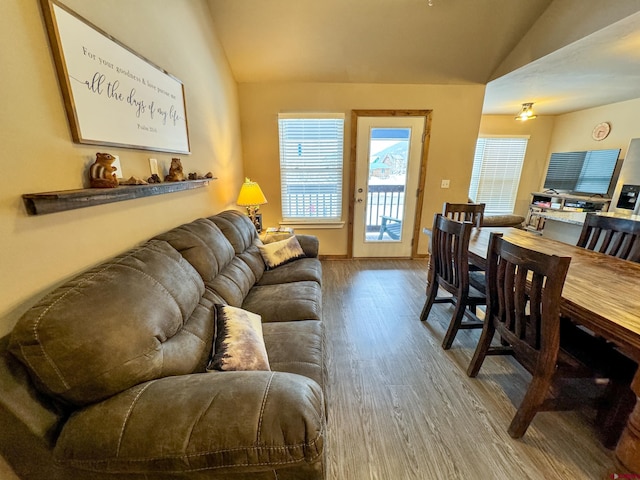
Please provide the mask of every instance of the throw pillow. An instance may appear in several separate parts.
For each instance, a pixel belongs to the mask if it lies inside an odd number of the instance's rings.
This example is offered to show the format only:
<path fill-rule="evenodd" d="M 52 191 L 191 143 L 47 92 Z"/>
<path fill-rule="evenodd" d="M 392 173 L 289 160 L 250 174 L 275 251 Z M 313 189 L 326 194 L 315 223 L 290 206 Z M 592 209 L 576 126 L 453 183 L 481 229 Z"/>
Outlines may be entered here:
<path fill-rule="evenodd" d="M 261 320 L 261 316 L 232 306 L 215 304 L 216 320 L 216 332 L 212 357 L 206 371 L 270 370 L 269 363 L 263 337 Z"/>
<path fill-rule="evenodd" d="M 287 239 L 258 246 L 260 252 L 265 263 L 267 270 L 272 269 L 289 262 L 306 256 L 299 242 L 295 236 L 292 236 Z"/>

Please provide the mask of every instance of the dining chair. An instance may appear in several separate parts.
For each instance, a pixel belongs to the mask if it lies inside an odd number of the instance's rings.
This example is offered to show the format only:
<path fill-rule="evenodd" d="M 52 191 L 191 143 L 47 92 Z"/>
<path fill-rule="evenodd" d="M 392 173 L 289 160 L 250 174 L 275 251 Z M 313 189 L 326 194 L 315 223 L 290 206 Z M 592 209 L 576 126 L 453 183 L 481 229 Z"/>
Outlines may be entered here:
<path fill-rule="evenodd" d="M 472 223 L 474 227 L 478 228 L 482 226 L 484 218 L 485 203 L 455 203 L 445 202 L 443 206 L 443 215 L 457 221 L 468 221 Z M 470 271 L 480 271 L 481 268 L 471 263 L 469 266 Z M 438 297 L 435 303 L 442 303 L 446 301 L 439 297 Z"/>
<path fill-rule="evenodd" d="M 458 221 L 467 221 L 472 223 L 476 227 L 481 227 L 483 220 L 485 207 L 485 203 L 453 203 L 445 202 L 443 206 L 443 215 L 451 219 Z"/>
<path fill-rule="evenodd" d="M 632 220 L 627 218 L 606 216 L 593 213 L 587 213 L 580 236 L 576 245 L 582 247 L 602 253 L 624 259 L 636 262 L 640 262 L 640 222 Z"/>
<path fill-rule="evenodd" d="M 468 250 L 470 236 L 473 225 L 469 222 L 460 222 L 446 218 L 441 214 L 435 214 L 434 219 L 431 240 L 431 253 L 427 289 L 427 298 L 420 316 L 421 321 L 427 320 L 440 288 L 450 293 L 452 297 L 442 297 L 440 303 L 445 302 L 454 304 L 455 308 L 447 331 L 443 340 L 442 346 L 445 350 L 450 348 L 459 329 L 482 328 L 483 323 L 474 313 L 472 309 L 479 305 L 484 305 L 486 301 L 484 293 L 484 272 L 469 273 Z M 469 321 L 463 321 L 466 316 Z"/>
<path fill-rule="evenodd" d="M 596 422 L 600 439 L 604 445 L 611 448 L 615 446 L 635 402 L 635 396 L 630 387 L 637 365 L 614 345 L 586 327 L 572 322 L 570 318 L 562 318 L 561 320 L 565 335 L 579 355 L 599 359 L 602 364 L 615 373 L 609 385 L 609 390 L 604 401 L 598 410 Z M 577 246 L 626 260 L 640 262 L 640 222 L 620 217 L 611 217 L 588 212 L 586 216 Z M 581 344 L 592 344 L 599 341 L 600 347 L 600 354 L 594 357 L 592 351 L 585 351 Z"/>
<path fill-rule="evenodd" d="M 604 379 L 587 364 L 582 363 L 562 348 L 560 309 L 562 291 L 571 259 L 537 252 L 508 242 L 500 234 L 491 233 L 487 256 L 487 308 L 483 331 L 467 371 L 469 377 L 476 377 L 487 355 L 511 355 L 533 376 L 507 432 L 515 439 L 523 436 L 538 411 L 574 409 L 586 405 L 597 406 L 603 397 L 606 386 Z M 580 379 L 590 386 L 586 389 L 567 390 L 566 379 Z M 495 332 L 499 334 L 503 344 L 491 346 Z"/>

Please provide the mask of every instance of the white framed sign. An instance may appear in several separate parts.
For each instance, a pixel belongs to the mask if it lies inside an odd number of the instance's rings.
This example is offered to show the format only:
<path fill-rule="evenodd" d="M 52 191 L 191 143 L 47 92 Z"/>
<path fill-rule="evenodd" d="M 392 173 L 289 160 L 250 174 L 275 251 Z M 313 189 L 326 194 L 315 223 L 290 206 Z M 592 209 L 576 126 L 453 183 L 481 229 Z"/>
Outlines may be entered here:
<path fill-rule="evenodd" d="M 187 154 L 190 150 L 183 83 L 55 0 L 41 0 L 42 7 L 73 138 L 76 143 L 126 147 L 147 150 Z"/>

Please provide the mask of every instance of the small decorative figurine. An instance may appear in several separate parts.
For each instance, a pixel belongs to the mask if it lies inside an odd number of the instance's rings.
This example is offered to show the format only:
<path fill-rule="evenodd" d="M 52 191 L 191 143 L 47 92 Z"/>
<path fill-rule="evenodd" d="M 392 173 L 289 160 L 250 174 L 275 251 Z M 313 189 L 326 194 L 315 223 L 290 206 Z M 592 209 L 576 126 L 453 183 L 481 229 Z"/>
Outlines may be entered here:
<path fill-rule="evenodd" d="M 162 181 L 158 175 L 154 173 L 152 176 L 147 179 L 147 182 L 150 184 L 157 184 L 162 183 Z"/>
<path fill-rule="evenodd" d="M 214 175 L 210 172 L 209 172 L 203 176 L 199 175 L 195 172 L 193 172 L 188 174 L 188 179 L 191 180 L 197 180 L 212 179 Z"/>
<path fill-rule="evenodd" d="M 183 172 L 183 169 L 180 158 L 172 158 L 171 165 L 169 171 L 169 175 L 165 176 L 165 181 L 170 182 L 176 182 L 185 180 L 185 176 Z"/>
<path fill-rule="evenodd" d="M 91 165 L 89 172 L 90 178 L 90 188 L 114 188 L 118 186 L 118 181 L 114 172 L 118 169 L 111 164 L 115 161 L 115 157 L 107 153 L 96 153 L 96 159 L 95 163 Z"/>
<path fill-rule="evenodd" d="M 146 185 L 149 183 L 143 179 L 140 178 L 135 176 L 133 176 L 126 180 L 120 180 L 119 183 L 121 185 Z"/>

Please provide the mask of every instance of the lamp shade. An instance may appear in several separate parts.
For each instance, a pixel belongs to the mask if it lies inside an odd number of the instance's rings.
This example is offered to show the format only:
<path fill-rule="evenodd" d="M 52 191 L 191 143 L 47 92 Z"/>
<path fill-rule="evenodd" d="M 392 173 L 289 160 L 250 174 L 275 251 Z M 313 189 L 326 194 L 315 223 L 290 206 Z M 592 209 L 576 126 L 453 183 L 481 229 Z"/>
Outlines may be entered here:
<path fill-rule="evenodd" d="M 242 206 L 256 206 L 268 203 L 258 183 L 252 181 L 248 178 L 245 178 L 245 182 L 243 184 L 239 193 L 237 201 L 237 205 Z"/>

